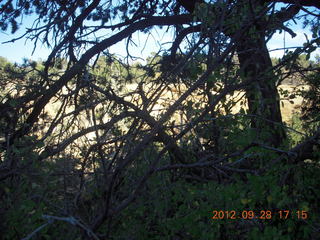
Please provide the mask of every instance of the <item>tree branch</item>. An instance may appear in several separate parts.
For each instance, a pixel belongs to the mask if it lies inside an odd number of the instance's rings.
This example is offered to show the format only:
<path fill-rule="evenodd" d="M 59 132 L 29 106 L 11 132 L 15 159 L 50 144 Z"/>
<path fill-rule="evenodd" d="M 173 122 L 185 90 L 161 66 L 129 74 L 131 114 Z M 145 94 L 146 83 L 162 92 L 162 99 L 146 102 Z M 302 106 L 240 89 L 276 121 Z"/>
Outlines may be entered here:
<path fill-rule="evenodd" d="M 188 12 L 193 13 L 193 12 L 195 8 L 196 3 L 204 3 L 204 1 L 202 0 L 177 0 Z"/>
<path fill-rule="evenodd" d="M 14 139 L 18 138 L 27 134 L 31 129 L 33 125 L 37 120 L 39 115 L 43 109 L 49 102 L 52 97 L 60 91 L 63 86 L 74 77 L 82 71 L 91 58 L 100 52 L 113 45 L 128 37 L 135 32 L 153 26 L 159 26 L 179 24 L 184 24 L 188 23 L 192 21 L 192 15 L 178 15 L 180 16 L 158 17 L 152 17 L 142 20 L 138 22 L 134 23 L 122 31 L 98 43 L 85 52 L 77 63 L 72 67 L 56 82 L 47 90 L 43 94 L 41 98 L 35 103 L 32 111 L 26 120 L 24 126 L 16 131 L 11 139 L 10 145 L 12 144 Z"/>
<path fill-rule="evenodd" d="M 86 17 L 91 13 L 93 9 L 95 9 L 98 5 L 100 1 L 101 0 L 94 0 L 75 20 L 74 24 L 71 27 L 68 33 L 65 37 L 52 51 L 46 61 L 45 65 L 45 69 L 44 71 L 47 76 L 48 69 L 50 64 L 52 60 L 55 56 L 58 51 L 63 47 L 63 45 L 70 41 L 74 38 L 76 32 L 81 26 Z"/>
<path fill-rule="evenodd" d="M 284 3 L 293 4 L 301 6 L 306 6 L 319 8 L 320 10 L 320 1 L 318 0 L 265 0 L 265 2 L 280 2 Z"/>

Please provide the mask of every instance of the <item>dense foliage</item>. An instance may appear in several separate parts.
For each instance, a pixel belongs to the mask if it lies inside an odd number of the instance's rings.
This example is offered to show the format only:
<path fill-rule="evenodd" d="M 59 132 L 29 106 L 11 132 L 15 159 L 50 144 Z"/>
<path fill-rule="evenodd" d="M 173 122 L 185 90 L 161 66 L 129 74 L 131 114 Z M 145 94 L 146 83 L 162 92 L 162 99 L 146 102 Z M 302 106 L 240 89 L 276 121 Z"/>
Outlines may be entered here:
<path fill-rule="evenodd" d="M 14 64 L 0 58 L 0 151 L 0 239 L 185 239 L 319 239 L 320 187 L 318 177 L 320 173 L 319 84 L 319 61 L 310 59 L 311 55 L 320 45 L 319 1 L 223 0 L 210 1 L 162 0 L 106 1 L 22 0 L 17 1 L 8 0 L 0 2 L 0 26 L 3 31 L 16 32 L 22 17 L 35 16 L 35 24 L 20 37 L 34 41 L 35 48 L 41 41 L 52 51 L 44 62 L 26 60 L 21 64 Z M 294 50 L 288 49 L 281 59 L 271 59 L 266 44 L 276 31 L 285 31 L 293 37 L 297 34 L 286 24 L 291 20 L 304 21 L 305 28 L 312 30 L 312 36 Z M 156 30 L 173 39 L 170 43 L 158 41 L 159 51 L 140 62 L 134 55 L 136 33 L 154 36 Z M 289 123 L 282 121 L 281 104 L 289 104 L 299 96 L 304 98 L 301 108 L 302 113 L 296 112 Z M 127 55 L 123 58 L 109 52 L 109 47 L 126 42 Z M 296 88 L 292 91 L 276 88 L 286 82 Z"/>

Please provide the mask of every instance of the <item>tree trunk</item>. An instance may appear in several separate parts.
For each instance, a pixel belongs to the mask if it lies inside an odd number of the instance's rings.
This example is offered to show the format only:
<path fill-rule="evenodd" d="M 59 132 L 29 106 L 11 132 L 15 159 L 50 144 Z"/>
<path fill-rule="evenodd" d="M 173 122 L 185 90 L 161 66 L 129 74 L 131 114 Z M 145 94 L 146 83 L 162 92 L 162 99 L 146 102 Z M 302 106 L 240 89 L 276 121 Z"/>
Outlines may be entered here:
<path fill-rule="evenodd" d="M 251 116 L 251 127 L 257 130 L 258 141 L 262 141 L 275 147 L 281 146 L 286 137 L 285 131 L 282 127 L 282 118 L 280 108 L 280 100 L 276 85 L 276 77 L 272 69 L 272 64 L 266 44 L 264 33 L 260 33 L 257 31 L 247 31 L 252 33 L 250 34 L 246 34 L 244 38 L 237 43 L 237 51 L 240 64 L 240 68 L 244 78 L 251 80 L 251 85 L 246 89 L 246 93 L 248 101 L 249 113 Z"/>

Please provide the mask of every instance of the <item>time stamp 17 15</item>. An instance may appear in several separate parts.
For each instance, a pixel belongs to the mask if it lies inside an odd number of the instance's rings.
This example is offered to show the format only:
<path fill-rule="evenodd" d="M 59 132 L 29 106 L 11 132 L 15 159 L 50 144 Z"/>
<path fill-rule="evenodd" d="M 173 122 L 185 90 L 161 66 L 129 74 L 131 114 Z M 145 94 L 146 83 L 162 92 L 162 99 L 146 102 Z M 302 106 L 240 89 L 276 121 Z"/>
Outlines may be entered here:
<path fill-rule="evenodd" d="M 244 219 L 258 219 L 265 220 L 284 219 L 282 220 L 289 219 L 299 219 L 304 220 L 308 219 L 308 212 L 303 210 L 293 210 L 295 211 L 287 210 L 279 210 L 275 211 L 267 210 L 261 210 L 257 211 L 249 210 L 238 211 L 232 210 L 228 211 L 222 210 L 213 210 L 212 213 L 211 219 L 216 220 L 231 219 L 229 220 Z"/>

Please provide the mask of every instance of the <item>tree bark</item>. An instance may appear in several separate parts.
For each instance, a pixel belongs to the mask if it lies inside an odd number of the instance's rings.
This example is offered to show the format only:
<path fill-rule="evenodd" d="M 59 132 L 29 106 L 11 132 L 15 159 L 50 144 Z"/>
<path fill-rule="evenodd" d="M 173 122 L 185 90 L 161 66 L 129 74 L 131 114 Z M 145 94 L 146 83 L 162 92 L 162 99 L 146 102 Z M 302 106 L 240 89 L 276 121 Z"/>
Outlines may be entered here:
<path fill-rule="evenodd" d="M 249 112 L 251 116 L 251 127 L 257 129 L 258 139 L 259 141 L 263 141 L 273 146 L 277 147 L 282 144 L 286 137 L 285 131 L 282 127 L 282 118 L 280 108 L 280 100 L 276 85 L 276 77 L 272 69 L 272 64 L 266 44 L 265 35 L 256 31 L 251 31 L 251 34 L 245 34 L 243 38 L 237 44 L 237 49 L 240 65 L 240 69 L 245 79 L 250 79 L 252 83 L 249 88 L 246 89 L 246 93 L 248 102 Z"/>
<path fill-rule="evenodd" d="M 262 141 L 276 147 L 280 146 L 286 138 L 286 134 L 282 126 L 282 118 L 280 108 L 280 100 L 276 85 L 276 77 L 272 70 L 272 64 L 266 44 L 265 38 L 268 25 L 263 17 L 257 18 L 257 14 L 260 15 L 259 10 L 266 7 L 266 2 L 254 0 L 249 2 L 245 1 L 239 1 L 237 15 L 234 19 L 239 18 L 241 14 L 245 13 L 252 18 L 252 24 L 243 36 L 241 40 L 236 42 L 238 55 L 240 63 L 240 69 L 243 75 L 243 78 L 252 82 L 251 86 L 246 89 L 249 111 L 251 118 L 251 127 L 257 129 L 257 140 Z M 190 12 L 193 12 L 196 2 L 202 2 L 194 0 L 187 3 L 187 1 L 179 0 L 179 3 L 183 6 Z M 287 20 L 286 16 L 290 14 L 289 18 L 293 17 L 299 10 L 296 6 L 285 12 L 285 17 L 281 18 L 276 16 L 281 23 Z M 231 36 L 233 31 L 226 26 L 225 34 Z M 241 10 L 248 6 L 247 12 Z"/>

